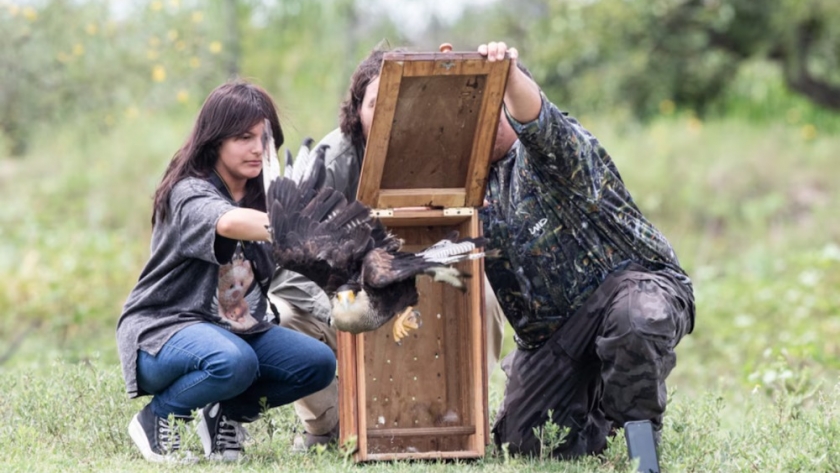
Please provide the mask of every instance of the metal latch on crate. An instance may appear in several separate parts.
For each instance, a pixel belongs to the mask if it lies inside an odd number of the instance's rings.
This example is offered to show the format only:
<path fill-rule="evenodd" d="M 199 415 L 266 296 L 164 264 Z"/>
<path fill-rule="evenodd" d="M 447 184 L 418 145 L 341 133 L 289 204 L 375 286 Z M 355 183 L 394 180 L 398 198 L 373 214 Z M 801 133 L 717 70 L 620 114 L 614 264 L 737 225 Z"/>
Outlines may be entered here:
<path fill-rule="evenodd" d="M 459 215 L 469 216 L 474 215 L 475 209 L 471 207 L 454 207 L 452 208 L 443 208 L 444 216 L 461 216 Z"/>
<path fill-rule="evenodd" d="M 371 216 L 375 218 L 389 217 L 393 217 L 394 213 L 393 209 L 371 209 Z"/>

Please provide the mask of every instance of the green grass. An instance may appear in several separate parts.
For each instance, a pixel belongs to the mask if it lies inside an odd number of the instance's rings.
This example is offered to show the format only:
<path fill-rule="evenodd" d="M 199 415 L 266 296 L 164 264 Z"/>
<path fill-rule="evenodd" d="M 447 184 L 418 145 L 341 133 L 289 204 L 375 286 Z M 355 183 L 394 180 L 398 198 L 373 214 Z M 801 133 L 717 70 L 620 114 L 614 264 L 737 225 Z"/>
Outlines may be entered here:
<path fill-rule="evenodd" d="M 700 121 L 678 114 L 643 126 L 614 118 L 580 117 L 612 154 L 640 207 L 668 236 L 696 285 L 697 327 L 678 347 L 678 365 L 669 379 L 671 395 L 661 456 L 664 471 L 837 471 L 840 467 L 840 425 L 837 408 L 840 341 L 840 219 L 836 218 L 840 167 L 835 160 L 840 138 L 784 120 L 758 126 L 739 120 Z M 168 160 L 187 132 L 190 117 L 142 116 L 119 124 L 106 136 L 79 133 L 76 125 L 48 133 L 23 160 L 0 159 L 0 328 L 0 358 L 12 354 L 0 367 L 0 447 L 4 471 L 153 471 L 173 469 L 147 465 L 133 449 L 125 427 L 144 400 L 126 400 L 114 345 L 114 329 L 122 305 L 148 255 L 151 194 Z M 296 456 L 287 451 L 297 424 L 291 407 L 283 407 L 252 425 L 251 461 L 235 468 L 250 471 L 327 471 L 352 469 L 339 451 Z M 602 457 L 573 462 L 540 462 L 511 458 L 492 450 L 482 461 L 457 463 L 386 463 L 367 466 L 372 471 L 521 471 L 631 471 L 620 436 Z M 503 378 L 498 371 L 491 378 L 491 413 L 501 397 Z M 191 470 L 230 471 L 230 466 L 199 464 Z M 292 135 L 288 142 L 294 149 L 301 137 Z M 188 444 L 197 450 L 198 440 L 188 435 Z M 505 351 L 513 348 L 508 329 Z"/>

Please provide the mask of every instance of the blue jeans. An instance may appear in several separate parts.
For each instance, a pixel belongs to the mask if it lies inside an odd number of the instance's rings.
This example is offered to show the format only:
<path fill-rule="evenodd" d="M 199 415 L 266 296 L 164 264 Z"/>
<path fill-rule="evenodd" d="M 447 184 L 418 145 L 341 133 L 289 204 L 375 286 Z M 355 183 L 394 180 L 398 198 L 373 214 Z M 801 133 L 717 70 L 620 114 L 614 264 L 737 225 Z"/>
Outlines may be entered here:
<path fill-rule="evenodd" d="M 327 387 L 335 379 L 336 357 L 328 346 L 314 338 L 277 326 L 265 332 L 247 337 L 241 337 L 211 323 L 199 323 L 182 329 L 168 340 L 155 357 L 141 350 L 138 352 L 137 371 L 139 388 L 154 395 L 151 407 L 156 416 L 167 417 L 170 413 L 179 416 L 189 416 L 193 410 L 215 402 L 221 402 L 223 411 L 230 419 L 242 422 L 255 420 L 262 410 L 261 399 L 265 398 L 267 407 L 275 407 L 290 403 Z"/>

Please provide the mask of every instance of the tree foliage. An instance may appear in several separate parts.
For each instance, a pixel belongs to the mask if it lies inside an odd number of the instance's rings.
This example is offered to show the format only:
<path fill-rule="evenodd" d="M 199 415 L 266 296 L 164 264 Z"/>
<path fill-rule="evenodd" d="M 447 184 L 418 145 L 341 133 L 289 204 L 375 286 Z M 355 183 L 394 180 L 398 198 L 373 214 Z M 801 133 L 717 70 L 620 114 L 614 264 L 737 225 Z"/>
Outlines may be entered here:
<path fill-rule="evenodd" d="M 385 36 L 400 42 L 399 32 L 381 15 L 367 15 L 356 0 L 136 0 L 131 2 L 100 0 L 44 0 L 22 4 L 0 0 L 0 133 L 0 143 L 9 142 L 12 155 L 22 155 L 38 127 L 69 121 L 86 121 L 92 129 L 108 129 L 118 121 L 151 110 L 194 109 L 212 88 L 230 77 L 241 76 L 256 81 L 277 96 L 280 106 L 311 134 L 324 131 L 313 127 L 304 108 L 320 108 L 322 122 L 333 122 L 322 115 L 324 110 L 336 111 L 351 72 L 361 57 Z M 311 104 L 303 97 L 318 100 Z"/>
<path fill-rule="evenodd" d="M 562 102 L 588 107 L 625 105 L 642 117 L 657 112 L 663 105 L 676 104 L 702 113 L 722 97 L 742 66 L 750 60 L 763 59 L 777 63 L 789 89 L 828 109 L 840 110 L 840 22 L 831 20 L 840 17 L 840 3 L 832 0 L 635 0 L 524 0 L 520 2 L 499 3 L 492 11 L 473 11 L 473 17 L 463 20 L 472 25 L 482 23 L 485 37 L 505 37 L 525 50 L 527 63 L 546 90 Z"/>
<path fill-rule="evenodd" d="M 131 2 L 102 0 L 45 0 L 21 2 L 0 1 L 0 145 L 8 145 L 13 154 L 23 154 L 38 127 L 71 121 L 87 123 L 89 129 L 108 129 L 119 120 L 149 110 L 173 109 L 193 110 L 212 87 L 232 76 L 245 76 L 265 86 L 276 98 L 299 134 L 317 134 L 336 123 L 334 112 L 357 61 L 383 38 L 391 44 L 433 49 L 446 40 L 462 50 L 497 37 L 521 48 L 524 60 L 552 99 L 581 111 L 623 107 L 641 117 L 681 107 L 703 113 L 730 99 L 736 79 L 747 64 L 759 59 L 776 65 L 778 83 L 828 109 L 840 111 L 840 21 L 840 2 L 829 0 L 523 0 L 476 4 L 457 20 L 430 13 L 424 32 L 407 42 L 404 31 L 417 29 L 391 23 L 380 3 L 369 0 L 136 0 Z"/>

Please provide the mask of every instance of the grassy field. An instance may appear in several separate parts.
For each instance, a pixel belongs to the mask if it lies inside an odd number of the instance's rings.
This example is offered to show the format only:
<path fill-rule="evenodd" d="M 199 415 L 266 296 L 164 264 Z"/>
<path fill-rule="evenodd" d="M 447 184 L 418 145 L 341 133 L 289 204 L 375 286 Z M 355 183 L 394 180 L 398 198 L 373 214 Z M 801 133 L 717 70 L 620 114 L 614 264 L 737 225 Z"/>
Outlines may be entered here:
<path fill-rule="evenodd" d="M 837 217 L 840 138 L 790 119 L 758 126 L 739 120 L 702 122 L 689 116 L 671 116 L 644 126 L 614 119 L 581 118 L 611 152 L 640 207 L 668 236 L 696 285 L 697 327 L 678 347 L 679 363 L 669 381 L 671 396 L 661 454 L 664 471 L 840 471 L 837 373 L 840 360 L 840 221 Z M 4 471 L 155 471 L 172 469 L 147 465 L 131 445 L 125 426 L 144 401 L 126 400 L 114 345 L 114 328 L 122 305 L 148 255 L 150 197 L 168 159 L 184 137 L 191 118 L 176 120 L 142 115 L 118 125 L 108 136 L 78 133 L 78 126 L 48 133 L 23 160 L 0 159 L 0 345 L 0 449 Z M 235 469 L 249 471 L 333 471 L 353 468 L 340 451 L 295 455 L 287 451 L 297 425 L 291 409 L 279 408 L 251 426 L 250 460 Z M 631 471 L 620 435 L 602 457 L 566 462 L 515 459 L 493 450 L 479 462 L 376 464 L 365 471 Z M 492 416 L 501 396 L 503 378 L 497 370 L 491 383 Z M 232 467 L 202 463 L 190 469 L 226 472 Z M 190 433 L 186 443 L 197 450 L 199 441 Z M 289 142 L 295 148 L 301 137 L 292 132 Z M 506 350 L 513 348 L 508 332 Z"/>

